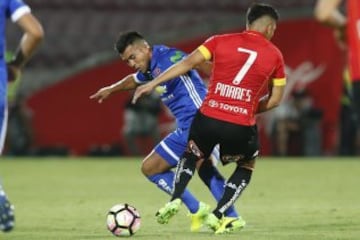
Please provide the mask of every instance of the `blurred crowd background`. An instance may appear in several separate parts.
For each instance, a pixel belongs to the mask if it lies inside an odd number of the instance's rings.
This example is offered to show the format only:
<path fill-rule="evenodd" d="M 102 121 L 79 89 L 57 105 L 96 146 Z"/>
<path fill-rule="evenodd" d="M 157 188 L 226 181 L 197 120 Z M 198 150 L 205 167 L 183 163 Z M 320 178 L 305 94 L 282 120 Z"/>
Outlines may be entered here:
<path fill-rule="evenodd" d="M 114 42 L 119 32 L 133 30 L 140 32 L 153 44 L 161 43 L 178 47 L 189 53 L 211 35 L 237 31 L 245 28 L 244 16 L 247 8 L 254 1 L 216 0 L 66 0 L 26 0 L 32 9 L 33 14 L 39 18 L 45 29 L 45 40 L 37 53 L 27 66 L 21 78 L 10 86 L 9 97 L 10 115 L 6 154 L 27 156 L 70 155 L 114 156 L 121 155 L 143 155 L 163 136 L 175 127 L 171 116 L 161 105 L 158 98 L 150 96 L 137 106 L 132 106 L 128 103 L 132 93 L 121 93 L 100 104 L 88 98 L 101 87 L 117 81 L 132 71 L 122 63 L 113 49 Z M 284 104 L 277 110 L 260 116 L 259 127 L 262 145 L 261 150 L 263 155 L 291 156 L 311 156 L 358 155 L 360 147 L 355 132 L 351 131 L 352 115 L 347 109 L 349 102 L 346 89 L 348 78 L 346 73 L 345 52 L 337 43 L 331 30 L 317 23 L 313 16 L 314 0 L 265 0 L 261 2 L 272 4 L 280 11 L 281 19 L 274 41 L 283 52 L 287 69 L 288 86 Z M 15 49 L 20 37 L 20 30 L 9 24 L 7 31 L 7 51 L 10 56 Z"/>

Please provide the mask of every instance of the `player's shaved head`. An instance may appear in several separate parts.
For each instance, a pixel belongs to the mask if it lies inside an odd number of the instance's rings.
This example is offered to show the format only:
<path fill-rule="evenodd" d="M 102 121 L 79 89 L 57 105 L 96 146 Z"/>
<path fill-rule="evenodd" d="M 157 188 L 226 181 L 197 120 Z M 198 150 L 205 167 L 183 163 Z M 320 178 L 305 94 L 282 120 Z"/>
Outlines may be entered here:
<path fill-rule="evenodd" d="M 272 6 L 265 4 L 253 4 L 247 11 L 247 25 L 250 25 L 255 21 L 265 16 L 267 16 L 272 19 L 276 22 L 279 18 L 279 14 L 278 13 Z"/>
<path fill-rule="evenodd" d="M 260 31 L 258 32 L 263 32 L 265 27 L 272 24 L 276 25 L 276 21 L 274 19 L 267 15 L 263 15 L 265 16 L 262 16 L 257 19 L 247 26 L 251 30 Z"/>
<path fill-rule="evenodd" d="M 148 46 L 147 42 L 146 41 L 143 36 L 140 33 L 134 31 L 130 32 L 120 33 L 118 38 L 115 44 L 115 50 L 120 54 L 122 54 L 129 45 L 138 44 L 144 44 L 144 46 Z"/>
<path fill-rule="evenodd" d="M 279 14 L 277 12 L 272 6 L 264 4 L 254 4 L 248 9 L 247 14 L 247 29 L 250 30 L 257 31 L 263 34 L 266 38 L 271 39 L 274 33 L 276 28 L 276 24 L 279 18 Z"/>

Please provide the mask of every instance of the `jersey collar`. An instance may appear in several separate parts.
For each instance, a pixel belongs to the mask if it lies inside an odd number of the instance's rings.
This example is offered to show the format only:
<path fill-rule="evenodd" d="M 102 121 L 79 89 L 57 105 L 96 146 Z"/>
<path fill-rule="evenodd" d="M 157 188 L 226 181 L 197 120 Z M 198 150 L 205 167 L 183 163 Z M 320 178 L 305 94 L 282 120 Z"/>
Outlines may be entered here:
<path fill-rule="evenodd" d="M 245 30 L 244 33 L 251 35 L 260 36 L 264 38 L 266 37 L 261 33 L 257 31 L 249 30 Z"/>

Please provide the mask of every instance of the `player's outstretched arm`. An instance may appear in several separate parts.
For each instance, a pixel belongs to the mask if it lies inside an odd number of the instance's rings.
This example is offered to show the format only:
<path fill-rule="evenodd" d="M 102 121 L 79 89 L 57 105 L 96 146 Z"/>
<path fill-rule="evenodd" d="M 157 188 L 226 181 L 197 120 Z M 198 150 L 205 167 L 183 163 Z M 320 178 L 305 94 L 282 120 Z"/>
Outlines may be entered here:
<path fill-rule="evenodd" d="M 101 103 L 113 93 L 115 92 L 129 90 L 135 89 L 138 85 L 135 80 L 133 74 L 132 74 L 113 84 L 102 88 L 97 91 L 97 92 L 90 96 L 90 99 L 97 99 L 99 104 L 100 103 Z"/>
<path fill-rule="evenodd" d="M 166 82 L 174 78 L 186 73 L 190 70 L 194 68 L 205 61 L 205 59 L 201 52 L 198 50 L 194 50 L 191 54 L 181 61 L 175 64 L 169 68 L 161 74 L 156 78 L 148 83 L 138 87 L 135 92 L 132 101 L 133 105 L 142 95 L 151 93 L 155 87 L 162 83 Z"/>

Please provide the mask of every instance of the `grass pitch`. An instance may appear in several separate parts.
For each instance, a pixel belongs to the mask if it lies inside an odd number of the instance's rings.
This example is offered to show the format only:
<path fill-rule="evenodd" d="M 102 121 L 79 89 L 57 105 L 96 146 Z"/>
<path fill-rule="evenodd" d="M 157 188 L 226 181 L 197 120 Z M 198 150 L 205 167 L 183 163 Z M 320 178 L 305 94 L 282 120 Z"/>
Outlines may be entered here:
<path fill-rule="evenodd" d="M 108 209 L 116 203 L 129 203 L 138 208 L 142 217 L 142 228 L 131 238 L 145 240 L 160 240 L 164 239 L 179 240 L 237 239 L 246 240 L 252 239 L 261 240 L 337 240 L 360 239 L 360 159 L 336 158 L 291 158 L 287 159 L 259 158 L 251 183 L 236 204 L 237 208 L 247 222 L 246 228 L 239 232 L 221 236 L 216 236 L 206 229 L 198 233 L 190 233 L 185 206 L 172 220 L 168 225 L 160 225 L 155 221 L 154 213 L 170 198 L 143 177 L 140 171 L 141 159 L 110 158 L 51 158 L 31 159 L 2 158 L 0 162 L 0 175 L 9 197 L 16 207 L 16 228 L 9 234 L 0 233 L 0 240 L 72 240 L 93 239 L 99 240 L 116 239 L 107 230 L 105 224 L 105 216 Z M 196 176 L 190 184 L 190 188 L 198 198 L 214 206 L 215 204 L 209 193 Z M 225 167 L 218 167 L 227 177 L 233 171 L 233 164 Z"/>

